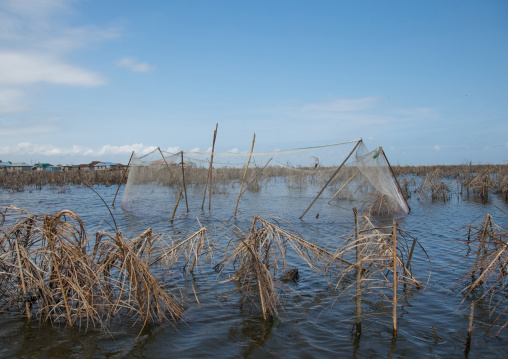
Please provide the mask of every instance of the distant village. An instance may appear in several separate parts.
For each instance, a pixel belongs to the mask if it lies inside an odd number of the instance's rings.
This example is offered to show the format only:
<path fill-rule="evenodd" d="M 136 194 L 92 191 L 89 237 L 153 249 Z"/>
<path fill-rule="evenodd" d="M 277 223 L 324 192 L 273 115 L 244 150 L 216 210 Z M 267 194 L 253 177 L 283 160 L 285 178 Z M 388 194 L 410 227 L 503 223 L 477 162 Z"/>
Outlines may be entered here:
<path fill-rule="evenodd" d="M 0 160 L 0 171 L 12 172 L 17 171 L 68 171 L 81 170 L 85 171 L 108 170 L 120 169 L 125 167 L 125 165 L 118 163 L 94 161 L 88 164 L 70 165 L 55 165 L 48 163 L 36 163 L 32 165 L 27 163 L 23 162 L 14 163 L 9 161 L 5 162 Z"/>

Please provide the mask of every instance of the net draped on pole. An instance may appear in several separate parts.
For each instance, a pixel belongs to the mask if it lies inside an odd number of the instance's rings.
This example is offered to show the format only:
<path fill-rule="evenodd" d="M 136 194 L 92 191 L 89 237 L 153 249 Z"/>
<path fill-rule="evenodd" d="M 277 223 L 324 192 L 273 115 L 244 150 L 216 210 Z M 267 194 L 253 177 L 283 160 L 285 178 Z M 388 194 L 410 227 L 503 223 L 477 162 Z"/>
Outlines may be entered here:
<path fill-rule="evenodd" d="M 189 151 L 170 153 L 159 149 L 142 156 L 133 155 L 121 205 L 124 210 L 143 214 L 155 211 L 167 213 L 173 211 L 182 189 L 186 187 L 186 198 L 191 213 L 202 212 L 205 187 L 210 191 L 211 211 L 218 209 L 234 213 L 237 196 L 241 194 L 239 210 L 248 208 L 242 205 L 242 199 L 257 204 L 256 211 L 269 210 L 270 201 L 278 201 L 297 197 L 308 202 L 328 184 L 320 197 L 320 201 L 328 201 L 331 206 L 347 206 L 351 205 L 376 214 L 396 216 L 408 214 L 409 209 L 398 187 L 382 149 L 369 152 L 361 140 L 282 151 L 260 152 L 253 152 L 245 178 L 245 184 L 241 186 L 250 152 L 222 153 L 214 152 L 212 167 L 210 164 L 212 153 Z M 178 208 L 180 214 L 186 210 L 185 205 Z M 279 215 L 276 213 L 252 213 L 252 215 L 264 214 Z M 344 161 L 344 166 L 337 170 Z M 351 151 L 355 148 L 354 153 L 350 156 Z"/>

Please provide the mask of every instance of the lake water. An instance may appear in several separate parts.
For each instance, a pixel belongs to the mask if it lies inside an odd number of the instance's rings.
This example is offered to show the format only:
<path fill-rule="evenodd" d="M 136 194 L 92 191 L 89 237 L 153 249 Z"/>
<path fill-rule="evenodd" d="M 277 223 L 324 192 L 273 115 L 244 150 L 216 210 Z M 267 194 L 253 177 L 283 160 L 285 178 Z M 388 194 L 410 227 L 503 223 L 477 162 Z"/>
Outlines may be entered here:
<path fill-rule="evenodd" d="M 108 331 L 83 330 L 33 321 L 29 323 L 20 313 L 0 313 L 0 358 L 46 358 L 63 357 L 96 358 L 280 358 L 333 358 L 342 357 L 365 358 L 419 358 L 424 357 L 508 358 L 508 328 L 495 337 L 496 330 L 487 331 L 490 325 L 488 302 L 478 302 L 475 314 L 475 325 L 470 352 L 465 351 L 469 312 L 467 306 L 459 307 L 463 298 L 454 285 L 468 270 L 466 263 L 451 265 L 463 255 L 452 248 L 467 237 L 467 225 L 483 222 L 487 213 L 492 214 L 494 222 L 504 228 L 508 228 L 508 216 L 495 206 L 508 213 L 508 205 L 493 195 L 486 205 L 454 195 L 450 201 L 432 203 L 428 200 L 409 199 L 411 213 L 406 217 L 397 219 L 400 227 L 418 239 L 429 255 L 432 267 L 430 281 L 425 289 L 411 291 L 398 304 L 398 335 L 393 339 L 390 299 L 373 295 L 364 297 L 363 308 L 362 335 L 358 340 L 354 334 L 355 306 L 351 295 L 339 295 L 322 276 L 311 271 L 294 255 L 288 255 L 300 272 L 299 281 L 288 285 L 292 291 L 284 295 L 284 309 L 275 321 L 265 322 L 260 312 L 240 308 L 240 295 L 231 295 L 231 288 L 220 282 L 227 278 L 227 272 L 219 276 L 211 266 L 194 275 L 179 273 L 175 281 L 187 298 L 185 315 L 181 321 L 142 329 L 135 323 L 125 323 Z M 246 193 L 240 202 L 237 220 L 232 218 L 239 188 L 224 189 L 222 195 L 212 196 L 211 211 L 205 201 L 205 211 L 201 211 L 202 188 L 187 188 L 189 197 L 189 208 L 212 233 L 215 224 L 226 222 L 248 227 L 252 216 L 270 214 L 286 219 L 307 240 L 323 246 L 340 241 L 339 235 L 354 233 L 352 204 L 328 205 L 325 200 L 318 200 L 302 220 L 298 219 L 317 193 L 311 188 L 303 191 L 282 189 Z M 113 232 L 114 223 L 108 210 L 99 196 L 87 187 L 65 187 L 21 192 L 0 191 L 0 206 L 12 205 L 40 214 L 49 214 L 65 209 L 75 211 L 85 223 L 88 234 L 99 228 Z M 169 222 L 173 208 L 165 198 L 145 196 L 149 199 L 136 212 L 127 212 L 120 207 L 123 186 L 111 210 L 117 226 L 129 236 L 135 236 L 150 227 L 156 231 L 171 234 L 184 229 L 198 228 L 195 216 L 185 216 Z M 423 255 L 414 257 L 415 277 L 427 275 L 429 270 Z M 116 187 L 93 187 L 109 206 L 115 195 Z M 185 213 L 185 202 L 181 202 L 176 215 Z M 194 300 L 194 291 L 200 302 Z"/>

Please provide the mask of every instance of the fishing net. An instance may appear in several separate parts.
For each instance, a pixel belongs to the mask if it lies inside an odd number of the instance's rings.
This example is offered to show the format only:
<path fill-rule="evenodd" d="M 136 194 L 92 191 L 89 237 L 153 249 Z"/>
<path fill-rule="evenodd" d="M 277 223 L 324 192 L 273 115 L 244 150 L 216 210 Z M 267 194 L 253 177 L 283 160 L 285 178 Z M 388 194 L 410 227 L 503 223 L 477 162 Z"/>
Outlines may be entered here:
<path fill-rule="evenodd" d="M 333 208 L 350 208 L 355 207 L 371 214 L 399 216 L 409 213 L 409 209 L 398 187 L 382 149 L 369 152 L 361 140 L 320 146 L 267 152 L 223 153 L 185 151 L 170 153 L 159 149 L 140 157 L 133 155 L 121 206 L 126 211 L 142 214 L 159 213 L 173 217 L 185 213 L 199 214 L 204 211 L 217 217 L 273 215 L 285 218 L 306 212 L 307 207 L 312 203 L 312 210 L 333 215 Z"/>

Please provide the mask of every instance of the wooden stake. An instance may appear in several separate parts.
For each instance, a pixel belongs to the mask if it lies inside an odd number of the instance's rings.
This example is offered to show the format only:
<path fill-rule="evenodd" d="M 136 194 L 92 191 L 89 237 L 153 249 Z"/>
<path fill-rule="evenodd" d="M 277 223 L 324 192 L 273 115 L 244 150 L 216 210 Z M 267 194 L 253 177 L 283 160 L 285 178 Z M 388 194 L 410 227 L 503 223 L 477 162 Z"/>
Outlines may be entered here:
<path fill-rule="evenodd" d="M 472 336 L 473 327 L 474 315 L 474 310 L 475 304 L 474 300 L 471 304 L 471 308 L 469 320 L 468 332 L 466 344 L 466 350 L 468 351 L 470 348 Z"/>
<path fill-rule="evenodd" d="M 211 199 L 212 179 L 213 160 L 214 154 L 214 149 L 216 138 L 218 126 L 218 122 L 214 131 L 214 132 L 211 157 L 210 161 L 208 174 L 207 181 L 205 185 L 205 189 L 203 197 L 202 205 L 201 209 L 203 210 L 205 200 L 206 196 L 207 187 L 208 187 L 209 195 L 209 211 L 211 208 Z"/>
<path fill-rule="evenodd" d="M 392 234 L 393 240 L 393 336 L 396 337 L 397 335 L 397 225 L 395 220 L 393 220 L 393 236 Z"/>
<path fill-rule="evenodd" d="M 134 155 L 134 150 L 131 155 L 128 163 L 123 173 L 122 178 L 117 188 L 112 204 L 113 207 L 120 187 L 125 177 L 126 172 L 130 165 L 132 159 Z"/>
<path fill-rule="evenodd" d="M 177 200 L 176 201 L 175 205 L 170 221 L 173 222 L 174 216 L 176 212 L 180 199 L 181 198 L 183 189 L 180 189 Z"/>
<path fill-rule="evenodd" d="M 353 208 L 354 215 L 355 219 L 355 232 L 356 254 L 356 262 L 357 266 L 356 273 L 356 334 L 357 336 L 361 335 L 361 285 L 362 263 L 360 243 L 359 235 L 358 214 L 357 209 Z"/>
<path fill-rule="evenodd" d="M 324 186 L 301 216 L 298 218 L 300 219 L 304 218 L 303 217 L 312 206 L 322 193 L 336 175 L 356 149 L 362 141 L 361 138 L 356 144 L 354 148 L 351 151 L 346 158 L 332 175 Z"/>
<path fill-rule="evenodd" d="M 186 188 L 185 177 L 184 164 L 183 151 L 181 151 L 181 159 L 182 175 L 182 179 L 185 196 L 186 205 L 187 213 L 189 212 L 189 208 L 188 205 Z"/>
<path fill-rule="evenodd" d="M 254 147 L 255 141 L 255 133 L 253 137 L 252 145 L 248 161 L 246 165 L 240 189 L 239 194 L 236 205 L 234 215 L 235 220 L 236 218 L 236 217 L 239 201 L 241 196 L 244 183 L 249 165 Z"/>

